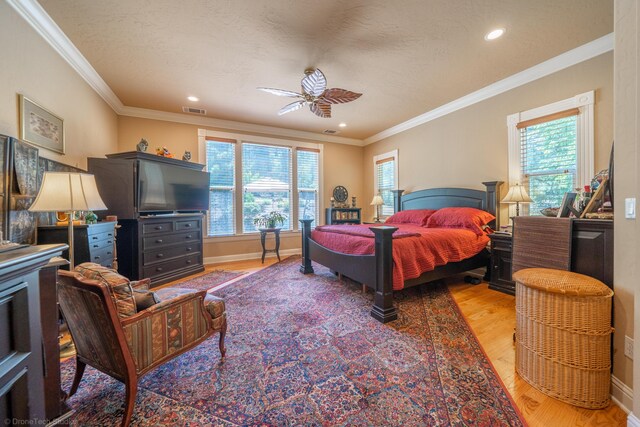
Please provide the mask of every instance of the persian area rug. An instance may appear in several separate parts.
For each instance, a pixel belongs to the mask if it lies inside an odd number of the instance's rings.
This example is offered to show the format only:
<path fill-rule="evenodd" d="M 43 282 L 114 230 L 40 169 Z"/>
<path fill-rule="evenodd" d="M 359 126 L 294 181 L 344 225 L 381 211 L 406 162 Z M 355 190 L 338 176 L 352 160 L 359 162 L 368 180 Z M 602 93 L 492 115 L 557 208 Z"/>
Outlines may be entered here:
<path fill-rule="evenodd" d="M 299 256 L 268 267 L 214 293 L 226 299 L 228 317 L 227 356 L 222 362 L 217 347 L 217 336 L 151 372 L 140 380 L 132 426 L 176 425 L 221 426 L 245 425 L 260 426 L 410 426 L 443 425 L 524 426 L 519 413 L 465 321 L 445 285 L 426 285 L 395 293 L 400 319 L 384 325 L 370 317 L 372 293 L 362 294 L 360 285 L 346 281 L 341 282 L 325 268 L 315 265 L 316 275 L 302 275 L 299 270 Z M 75 411 L 71 424 L 85 426 L 118 425 L 121 421 L 125 396 L 125 386 L 88 366 L 78 392 L 68 401 Z M 64 390 L 69 389 L 74 371 L 74 360 L 63 363 Z"/>
<path fill-rule="evenodd" d="M 208 290 L 221 284 L 225 283 L 247 273 L 240 271 L 215 270 L 210 272 L 177 284 L 168 285 L 167 287 L 177 287 L 198 290 Z"/>

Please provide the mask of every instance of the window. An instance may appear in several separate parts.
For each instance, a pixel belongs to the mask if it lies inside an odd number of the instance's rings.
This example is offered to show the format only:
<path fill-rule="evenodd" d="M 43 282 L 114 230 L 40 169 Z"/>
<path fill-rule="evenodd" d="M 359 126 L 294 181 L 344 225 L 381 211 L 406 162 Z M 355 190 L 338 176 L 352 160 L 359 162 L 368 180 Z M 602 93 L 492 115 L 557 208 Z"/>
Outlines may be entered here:
<path fill-rule="evenodd" d="M 509 135 L 509 171 L 510 185 L 520 183 L 525 187 L 533 203 L 524 205 L 522 209 L 525 215 L 540 215 L 540 209 L 560 206 L 564 194 L 589 183 L 593 172 L 593 91 L 569 99 L 532 110 L 515 114 L 508 117 Z"/>
<path fill-rule="evenodd" d="M 298 198 L 298 219 L 312 219 L 317 220 L 312 223 L 316 227 L 319 210 L 318 196 L 319 190 L 319 152 L 315 150 L 297 149 L 297 176 Z"/>
<path fill-rule="evenodd" d="M 284 214 L 287 219 L 281 227 L 286 230 L 291 229 L 291 192 L 292 188 L 291 157 L 291 148 L 248 143 L 242 143 L 243 206 L 243 232 L 258 231 L 252 222 L 256 216 L 274 211 L 278 211 Z"/>
<path fill-rule="evenodd" d="M 398 183 L 398 151 L 395 150 L 390 152 L 376 156 L 374 156 L 374 195 L 379 194 L 383 197 L 384 204 L 381 209 L 381 215 L 384 217 L 393 215 L 394 211 L 394 203 L 392 190 L 397 189 Z"/>
<path fill-rule="evenodd" d="M 206 147 L 207 169 L 210 173 L 210 206 L 208 220 L 208 234 L 214 236 L 230 235 L 235 234 L 235 140 L 207 140 Z"/>
<path fill-rule="evenodd" d="M 276 210 L 284 214 L 287 219 L 282 226 L 283 230 L 300 230 L 298 219 L 319 219 L 321 189 L 320 185 L 321 179 L 320 172 L 322 153 L 321 146 L 317 144 L 276 140 L 264 137 L 252 137 L 252 141 L 242 141 L 240 135 L 224 134 L 235 138 L 222 138 L 215 132 L 200 129 L 199 133 L 200 147 L 199 155 L 206 159 L 207 171 L 211 172 L 210 183 L 210 206 L 207 223 L 207 236 L 228 236 L 253 233 L 258 231 L 252 222 L 256 216 Z"/>

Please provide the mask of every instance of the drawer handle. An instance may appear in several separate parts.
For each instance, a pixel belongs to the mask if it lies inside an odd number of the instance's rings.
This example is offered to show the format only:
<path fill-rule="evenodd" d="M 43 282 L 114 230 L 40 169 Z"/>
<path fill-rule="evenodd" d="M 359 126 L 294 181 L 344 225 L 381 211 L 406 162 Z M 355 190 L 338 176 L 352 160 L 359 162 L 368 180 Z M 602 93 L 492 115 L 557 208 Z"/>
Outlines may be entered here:
<path fill-rule="evenodd" d="M 189 223 L 185 224 L 186 229 L 187 228 L 189 228 L 193 225 Z"/>
<path fill-rule="evenodd" d="M 94 248 L 98 248 L 101 246 L 97 244 L 94 244 L 93 246 Z"/>
<path fill-rule="evenodd" d="M 156 271 L 160 272 L 163 271 L 163 268 L 161 267 L 158 267 L 157 266 Z"/>
<path fill-rule="evenodd" d="M 159 258 L 163 258 L 164 256 L 164 254 L 160 253 L 156 255 L 158 259 Z"/>
<path fill-rule="evenodd" d="M 155 230 L 162 230 L 163 228 L 163 226 L 157 226 L 156 225 Z"/>
<path fill-rule="evenodd" d="M 92 236 L 93 241 L 94 240 L 98 240 L 98 237 L 96 236 Z"/>
<path fill-rule="evenodd" d="M 113 241 L 112 240 L 108 240 L 107 243 L 108 245 L 109 243 L 109 245 L 113 243 Z"/>
<path fill-rule="evenodd" d="M 192 235 L 186 235 L 185 239 L 186 238 L 187 239 L 191 239 L 192 237 Z"/>
<path fill-rule="evenodd" d="M 107 255 L 112 255 L 112 252 L 107 252 Z"/>
<path fill-rule="evenodd" d="M 100 258 L 100 256 L 94 256 L 95 261 L 96 260 L 99 260 Z"/>
<path fill-rule="evenodd" d="M 187 251 L 192 251 L 192 248 L 191 247 L 187 247 L 186 250 Z"/>
<path fill-rule="evenodd" d="M 112 233 L 108 233 L 108 237 L 112 237 L 114 235 Z"/>
<path fill-rule="evenodd" d="M 162 239 L 158 239 L 157 238 L 156 243 L 163 243 L 163 240 Z"/>
<path fill-rule="evenodd" d="M 186 262 L 187 264 L 191 264 L 192 262 L 192 260 L 187 260 Z"/>

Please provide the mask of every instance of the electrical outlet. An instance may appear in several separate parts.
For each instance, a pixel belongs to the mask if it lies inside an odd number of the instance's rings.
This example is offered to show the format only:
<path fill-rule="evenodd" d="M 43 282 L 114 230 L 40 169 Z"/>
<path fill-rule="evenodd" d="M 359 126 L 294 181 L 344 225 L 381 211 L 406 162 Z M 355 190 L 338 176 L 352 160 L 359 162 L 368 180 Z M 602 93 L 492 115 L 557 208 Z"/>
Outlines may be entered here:
<path fill-rule="evenodd" d="M 633 352 L 634 340 L 628 336 L 625 336 L 624 349 L 624 355 L 629 358 L 633 360 Z"/>

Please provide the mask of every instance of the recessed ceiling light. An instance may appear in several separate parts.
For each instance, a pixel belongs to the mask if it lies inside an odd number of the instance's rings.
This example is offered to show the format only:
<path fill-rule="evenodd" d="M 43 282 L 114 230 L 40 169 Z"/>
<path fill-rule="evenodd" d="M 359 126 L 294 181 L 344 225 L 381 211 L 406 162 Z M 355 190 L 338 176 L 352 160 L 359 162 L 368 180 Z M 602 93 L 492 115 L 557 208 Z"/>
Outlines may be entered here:
<path fill-rule="evenodd" d="M 505 29 L 504 28 L 500 28 L 491 31 L 485 35 L 484 39 L 488 41 L 496 39 L 500 37 L 505 33 Z"/>
<path fill-rule="evenodd" d="M 339 127 L 343 128 L 347 126 L 346 123 L 342 122 L 344 123 L 340 123 L 339 126 Z"/>
<path fill-rule="evenodd" d="M 188 96 L 187 99 L 192 102 L 196 102 L 199 101 L 199 98 L 194 96 Z"/>

